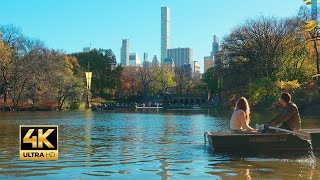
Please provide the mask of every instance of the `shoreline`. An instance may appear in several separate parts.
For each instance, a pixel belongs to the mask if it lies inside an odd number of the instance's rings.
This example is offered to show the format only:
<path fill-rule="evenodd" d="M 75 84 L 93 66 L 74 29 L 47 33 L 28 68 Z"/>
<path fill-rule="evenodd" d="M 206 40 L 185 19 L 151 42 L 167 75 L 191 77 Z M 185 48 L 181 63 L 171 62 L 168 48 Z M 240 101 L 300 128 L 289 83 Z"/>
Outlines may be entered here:
<path fill-rule="evenodd" d="M 227 111 L 231 109 L 229 108 L 217 107 L 210 107 L 206 106 L 194 108 L 191 106 L 165 106 L 162 108 L 136 108 L 131 106 L 125 107 L 119 106 L 121 107 L 117 107 L 97 108 L 91 108 L 88 110 L 95 111 L 107 111 L 105 112 L 116 110 L 148 110 L 150 109 L 155 110 L 159 109 L 164 110 L 193 110 L 195 111 L 200 110 L 198 111 L 205 110 L 216 110 Z M 58 108 L 46 107 L 19 107 L 14 109 L 6 107 L 7 108 L 1 107 L 0 112 L 15 112 L 28 111 L 33 112 L 40 111 L 38 112 L 45 111 L 59 111 Z M 306 107 L 301 107 L 299 110 L 301 115 L 305 116 L 306 115 L 311 115 L 320 116 L 320 104 L 318 105 L 314 105 Z M 254 108 L 254 107 L 250 110 L 260 112 L 266 111 L 264 112 L 278 112 L 277 109 L 264 108 L 258 107 L 260 108 Z M 61 111 L 65 111 L 74 110 L 82 111 L 86 111 L 88 109 L 65 109 Z"/>

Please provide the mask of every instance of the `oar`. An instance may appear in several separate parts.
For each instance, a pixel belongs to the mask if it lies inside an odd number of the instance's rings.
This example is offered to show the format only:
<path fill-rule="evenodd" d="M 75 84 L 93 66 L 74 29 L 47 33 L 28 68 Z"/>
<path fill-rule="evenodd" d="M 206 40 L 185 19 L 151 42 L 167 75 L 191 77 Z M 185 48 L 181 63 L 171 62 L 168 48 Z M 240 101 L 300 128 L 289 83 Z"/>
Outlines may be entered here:
<path fill-rule="evenodd" d="M 311 140 L 311 139 L 310 135 L 305 134 L 298 132 L 296 132 L 284 129 L 271 126 L 268 126 L 269 130 L 270 129 L 276 130 L 289 133 L 294 134 L 301 138 L 309 140 Z"/>

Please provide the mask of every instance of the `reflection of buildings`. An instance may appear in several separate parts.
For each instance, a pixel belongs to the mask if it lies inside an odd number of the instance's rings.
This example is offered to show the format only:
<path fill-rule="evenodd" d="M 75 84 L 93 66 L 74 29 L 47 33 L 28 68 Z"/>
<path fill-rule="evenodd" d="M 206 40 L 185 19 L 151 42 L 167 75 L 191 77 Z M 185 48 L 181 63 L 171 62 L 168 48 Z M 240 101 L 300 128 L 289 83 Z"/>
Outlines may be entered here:
<path fill-rule="evenodd" d="M 162 149 L 161 148 L 162 153 L 157 156 L 157 158 L 160 162 L 161 163 L 160 167 L 161 171 L 156 174 L 160 176 L 161 176 L 161 180 L 169 180 L 171 175 L 169 171 L 170 166 L 171 166 L 168 162 L 168 157 L 170 157 L 170 152 L 164 151 L 162 150 L 167 148 L 165 146 L 168 146 L 177 144 L 173 137 L 172 134 L 177 133 L 177 128 L 183 126 L 176 126 L 175 124 L 176 119 L 172 116 L 164 116 L 163 120 L 162 118 L 161 121 L 161 128 L 159 129 L 162 129 L 161 135 L 159 139 L 159 143 L 163 144 L 164 146 Z"/>
<path fill-rule="evenodd" d="M 140 66 L 140 60 L 137 53 L 130 53 L 129 58 L 129 66 Z"/>
<path fill-rule="evenodd" d="M 125 66 L 129 66 L 129 39 L 123 39 L 122 42 L 122 44 L 120 52 L 121 56 L 120 54 L 121 57 L 120 58 L 120 65 Z"/>

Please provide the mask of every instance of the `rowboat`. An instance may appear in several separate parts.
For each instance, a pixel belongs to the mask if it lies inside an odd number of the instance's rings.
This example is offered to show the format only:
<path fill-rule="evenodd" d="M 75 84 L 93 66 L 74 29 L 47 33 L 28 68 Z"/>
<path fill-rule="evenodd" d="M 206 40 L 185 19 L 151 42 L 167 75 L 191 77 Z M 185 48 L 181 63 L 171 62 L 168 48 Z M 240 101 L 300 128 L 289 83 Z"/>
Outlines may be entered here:
<path fill-rule="evenodd" d="M 234 134 L 229 131 L 219 132 L 205 132 L 205 140 L 207 139 L 212 149 L 216 152 L 277 152 L 300 151 L 308 151 L 313 150 L 313 152 L 320 152 L 320 129 L 302 129 L 298 134 L 280 132 L 274 133 L 262 133 L 258 132 L 254 133 L 242 133 Z"/>

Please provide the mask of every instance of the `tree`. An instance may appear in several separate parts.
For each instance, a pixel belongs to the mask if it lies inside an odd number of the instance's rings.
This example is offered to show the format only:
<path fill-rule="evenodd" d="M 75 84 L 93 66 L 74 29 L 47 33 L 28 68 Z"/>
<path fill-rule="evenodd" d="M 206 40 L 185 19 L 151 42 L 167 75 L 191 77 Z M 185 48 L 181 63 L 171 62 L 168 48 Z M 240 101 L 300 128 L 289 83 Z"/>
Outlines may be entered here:
<path fill-rule="evenodd" d="M 58 109 L 61 110 L 62 110 L 64 105 L 67 100 L 71 101 L 71 103 L 77 102 L 81 101 L 81 99 L 85 91 L 85 86 L 83 80 L 74 76 L 68 76 L 62 75 L 58 77 L 57 76 L 56 81 L 57 93 L 57 97 Z"/>
<path fill-rule="evenodd" d="M 141 77 L 140 79 L 138 73 L 138 69 L 137 67 L 127 66 L 122 68 L 124 69 L 123 70 L 120 79 L 122 86 L 122 90 L 123 94 L 130 95 L 138 95 L 138 94 L 143 88 L 141 85 Z"/>
<path fill-rule="evenodd" d="M 93 72 L 92 83 L 92 90 L 93 96 L 99 96 L 107 99 L 111 97 L 117 87 L 117 84 L 119 84 L 115 77 L 119 77 L 120 72 L 121 68 L 119 68 L 114 71 L 114 67 L 116 63 L 116 59 L 114 54 L 110 49 L 104 50 L 106 49 L 100 49 L 98 50 L 94 49 L 89 52 L 83 52 L 72 54 L 74 56 L 78 59 L 78 61 L 82 68 L 82 71 L 86 71 L 88 70 Z"/>
<path fill-rule="evenodd" d="M 304 28 L 304 20 L 299 17 L 287 18 L 263 17 L 248 20 L 244 23 L 236 27 L 223 41 L 222 46 L 224 53 L 224 61 L 221 66 L 217 65 L 206 72 L 203 76 L 203 80 L 211 93 L 216 93 L 220 86 L 219 82 L 223 81 L 223 93 L 227 102 L 232 102 L 240 96 L 246 96 L 253 105 L 260 104 L 270 105 L 280 91 L 285 90 L 277 86 L 277 82 L 296 82 L 300 84 L 303 89 L 303 82 L 311 83 L 310 79 L 315 70 L 315 61 L 312 61 L 312 53 L 310 53 L 310 48 L 312 49 L 313 44 L 308 43 L 308 35 Z"/>
<path fill-rule="evenodd" d="M 141 88 L 143 96 L 147 96 L 149 94 L 152 83 L 153 82 L 156 80 L 156 73 L 153 71 L 154 69 L 150 67 L 146 67 L 144 66 L 142 67 L 137 67 L 137 76 L 140 77 L 139 83 L 140 81 L 141 83 Z"/>
<path fill-rule="evenodd" d="M 61 52 L 48 49 L 42 41 L 31 39 L 23 36 L 21 30 L 11 25 L 0 26 L 2 32 L 3 32 L 0 44 L 0 72 L 1 94 L 3 94 L 4 102 L 8 98 L 12 99 L 12 105 L 14 109 L 28 102 L 32 102 L 32 106 L 46 106 L 48 103 L 53 102 L 58 98 L 59 108 L 61 109 L 65 101 L 70 101 L 71 97 L 74 102 L 75 97 L 81 100 L 83 95 L 82 90 L 86 89 L 83 85 L 83 75 L 79 63 L 75 57 L 65 55 Z"/>
<path fill-rule="evenodd" d="M 10 87 L 10 81 L 12 74 L 13 61 L 12 60 L 12 51 L 9 46 L 2 42 L 1 33 L 0 36 L 0 78 L 0 95 L 3 95 L 4 101 L 4 105 L 6 105 L 7 98 Z"/>
<path fill-rule="evenodd" d="M 153 70 L 156 74 L 156 83 L 154 83 L 154 88 L 156 91 L 156 93 L 165 94 L 168 88 L 170 87 L 174 87 L 176 84 L 174 80 L 174 72 L 172 68 L 173 67 L 168 66 L 164 64 L 160 65 L 162 66 L 153 66 Z"/>

